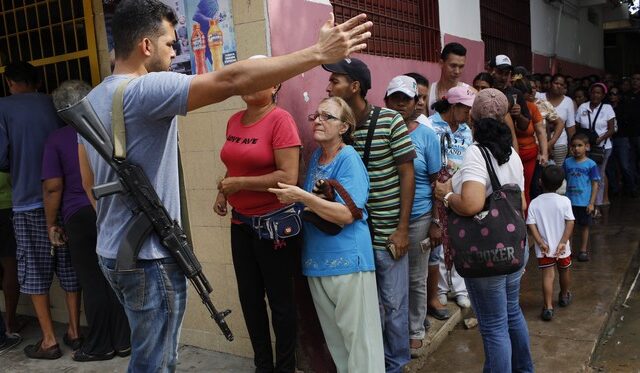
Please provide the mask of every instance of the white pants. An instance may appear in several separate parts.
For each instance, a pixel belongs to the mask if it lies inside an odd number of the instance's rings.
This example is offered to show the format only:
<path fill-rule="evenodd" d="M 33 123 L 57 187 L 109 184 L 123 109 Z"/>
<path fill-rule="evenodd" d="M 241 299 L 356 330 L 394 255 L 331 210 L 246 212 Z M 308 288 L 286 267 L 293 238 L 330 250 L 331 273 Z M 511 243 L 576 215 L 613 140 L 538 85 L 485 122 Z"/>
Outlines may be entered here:
<path fill-rule="evenodd" d="M 385 369 L 384 352 L 375 271 L 359 272 L 345 275 L 321 277 L 308 277 L 308 283 L 317 314 L 330 352 L 339 373 L 350 373 L 363 372 L 384 373 Z"/>
<path fill-rule="evenodd" d="M 440 259 L 439 264 L 438 293 L 441 294 L 447 294 L 450 290 L 455 298 L 456 297 L 461 295 L 468 296 L 468 294 L 464 280 L 458 273 L 455 268 L 455 266 L 452 267 L 451 272 L 451 283 L 449 283 L 449 274 L 446 268 L 444 260 L 444 251 L 442 245 L 440 245 L 435 249 L 440 251 L 438 253 Z"/>

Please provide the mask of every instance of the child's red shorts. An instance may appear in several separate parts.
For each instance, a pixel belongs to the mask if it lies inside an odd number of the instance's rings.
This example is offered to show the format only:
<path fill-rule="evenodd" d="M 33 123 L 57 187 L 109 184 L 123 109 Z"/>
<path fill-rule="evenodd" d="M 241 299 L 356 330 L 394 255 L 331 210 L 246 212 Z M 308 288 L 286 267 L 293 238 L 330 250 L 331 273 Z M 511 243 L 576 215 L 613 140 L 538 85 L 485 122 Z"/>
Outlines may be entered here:
<path fill-rule="evenodd" d="M 559 258 L 549 257 L 537 258 L 538 262 L 538 268 L 544 268 L 551 267 L 557 264 L 558 268 L 563 269 L 570 267 L 572 263 L 571 257 L 570 255 L 564 258 Z"/>

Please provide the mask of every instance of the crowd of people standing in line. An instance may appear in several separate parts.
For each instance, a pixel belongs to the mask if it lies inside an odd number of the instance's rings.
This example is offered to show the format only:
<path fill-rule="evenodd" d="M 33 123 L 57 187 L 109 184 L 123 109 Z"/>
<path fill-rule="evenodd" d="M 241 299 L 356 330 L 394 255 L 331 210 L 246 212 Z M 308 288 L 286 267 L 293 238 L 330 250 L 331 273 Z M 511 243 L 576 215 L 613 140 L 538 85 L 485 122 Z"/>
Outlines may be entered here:
<path fill-rule="evenodd" d="M 177 180 L 177 159 L 175 116 L 239 93 L 247 107 L 229 119 L 226 140 L 220 155 L 227 170 L 212 209 L 221 216 L 230 215 L 232 255 L 242 309 L 254 353 L 256 372 L 295 372 L 296 327 L 293 291 L 294 251 L 302 251 L 302 266 L 329 351 L 339 372 L 401 372 L 410 359 L 422 355 L 429 315 L 441 320 L 450 317 L 446 306 L 450 298 L 463 308 L 474 307 L 484 344 L 486 372 L 533 371 L 527 327 L 519 305 L 520 283 L 525 267 L 507 275 L 466 278 L 446 266 L 446 208 L 464 217 L 482 213 L 486 196 L 493 194 L 490 166 L 502 183 L 515 184 L 522 192 L 522 206 L 516 206 L 529 227 L 539 267 L 543 270 L 543 320 L 552 320 L 554 267 L 558 267 L 561 289 L 557 304 L 564 308 L 572 302 L 569 269 L 571 262 L 570 240 L 575 222 L 582 230 L 577 260 L 588 261 L 589 227 L 609 200 L 607 191 L 637 196 L 640 133 L 634 121 L 639 115 L 640 73 L 617 85 L 611 76 L 576 79 L 561 75 L 531 74 L 502 54 L 491 58 L 487 72 L 479 73 L 470 86 L 460 80 L 466 63 L 466 49 L 459 43 L 446 44 L 441 53 L 441 76 L 433 83 L 416 71 L 396 76 L 387 85 L 383 108 L 370 104 L 366 97 L 373 84 L 368 66 L 358 58 L 338 59 L 349 53 L 327 51 L 322 66 L 328 73 L 327 96 L 308 117 L 317 149 L 311 156 L 299 188 L 300 137 L 295 119 L 276 104 L 281 83 L 319 61 L 305 56 L 283 57 L 280 68 L 263 55 L 238 63 L 229 78 L 254 73 L 224 93 L 203 83 L 220 83 L 216 74 L 196 77 L 164 72 L 173 56 L 171 46 L 175 16 L 171 10 L 153 0 L 126 0 L 116 10 L 116 71 L 94 90 L 77 82 L 64 83 L 53 95 L 64 102 L 87 95 L 102 120 L 110 127 L 111 94 L 127 74 L 139 74 L 133 65 L 145 71 L 127 87 L 124 104 L 129 134 L 140 139 L 129 158 L 145 167 L 172 215 L 179 216 Z M 130 371 L 174 370 L 177 362 L 177 338 L 186 303 L 186 280 L 160 243 L 152 240 L 141 251 L 139 271 L 133 277 L 116 269 L 114 257 L 130 214 L 125 202 L 113 196 L 95 202 L 90 193 L 91 186 L 114 177 L 93 149 L 57 118 L 51 98 L 37 92 L 37 70 L 25 62 L 8 65 L 5 74 L 12 95 L 0 101 L 0 164 L 11 173 L 1 197 L 12 189 L 12 213 L 5 200 L 5 225 L 14 229 L 16 245 L 3 248 L 4 288 L 8 307 L 17 304 L 16 290 L 31 296 L 44 338 L 23 350 L 29 358 L 55 359 L 63 355 L 53 332 L 48 294 L 54 271 L 65 291 L 70 323 L 62 341 L 74 349 L 74 361 L 104 360 L 131 354 Z M 304 206 L 302 235 L 294 224 L 281 231 L 264 230 L 291 205 Z M 0 326 L 0 347 L 4 350 L 20 343 L 13 306 Z M 162 47 L 150 52 L 127 39 L 140 24 L 162 25 L 148 30 Z M 344 26 L 324 26 L 325 37 L 337 27 L 358 28 L 355 44 L 371 25 L 357 26 L 362 17 Z M 84 338 L 79 331 L 80 288 L 90 329 Z M 132 18 L 142 2 L 155 10 Z M 272 347 L 266 296 L 275 337 L 275 356 Z M 147 304 L 137 296 L 140 292 L 153 295 Z M 443 169 L 452 177 L 447 181 L 438 178 Z M 161 159 L 149 159 L 148 152 L 162 154 Z M 20 125 L 38 121 L 40 129 Z M 177 296 L 166 296 L 167 285 Z M 167 307 L 170 316 L 157 313 Z M 346 52 L 362 49 L 360 43 Z"/>

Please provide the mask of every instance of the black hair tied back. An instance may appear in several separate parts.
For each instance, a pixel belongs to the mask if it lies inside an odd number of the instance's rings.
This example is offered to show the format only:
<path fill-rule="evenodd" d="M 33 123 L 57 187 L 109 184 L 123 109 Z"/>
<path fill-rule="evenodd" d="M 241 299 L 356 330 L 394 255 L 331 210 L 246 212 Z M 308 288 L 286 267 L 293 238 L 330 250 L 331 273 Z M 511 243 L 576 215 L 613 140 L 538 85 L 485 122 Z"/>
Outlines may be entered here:
<path fill-rule="evenodd" d="M 504 164 L 508 162 L 512 153 L 512 135 L 507 125 L 491 118 L 484 118 L 479 121 L 474 123 L 474 139 L 479 145 L 487 148 L 500 165 Z"/>

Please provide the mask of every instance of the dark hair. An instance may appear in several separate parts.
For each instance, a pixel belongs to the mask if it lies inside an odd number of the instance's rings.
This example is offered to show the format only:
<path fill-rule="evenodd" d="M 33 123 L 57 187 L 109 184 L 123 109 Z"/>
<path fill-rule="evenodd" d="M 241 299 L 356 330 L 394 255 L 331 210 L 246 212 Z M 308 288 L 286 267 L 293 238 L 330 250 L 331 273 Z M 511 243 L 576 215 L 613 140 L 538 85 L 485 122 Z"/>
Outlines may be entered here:
<path fill-rule="evenodd" d="M 155 39 L 164 33 L 162 22 L 165 19 L 173 25 L 177 25 L 177 19 L 173 10 L 169 7 L 158 0 L 124 0 L 118 4 L 111 22 L 111 28 L 113 36 L 115 54 L 116 58 L 127 58 L 132 52 L 141 39 L 146 38 Z"/>
<path fill-rule="evenodd" d="M 562 78 L 566 85 L 566 79 L 564 75 L 559 73 L 557 73 L 553 75 L 552 78 L 551 82 L 554 82 L 556 79 L 561 78 Z"/>
<path fill-rule="evenodd" d="M 533 81 L 537 81 L 535 82 L 541 81 L 542 77 L 541 74 L 537 73 L 535 73 L 531 75 L 530 80 Z"/>
<path fill-rule="evenodd" d="M 358 81 L 360 89 L 359 95 L 364 99 L 366 98 L 366 95 L 368 91 L 368 89 L 364 87 L 364 86 L 361 81 L 354 79 L 350 76 L 345 74 L 342 74 L 346 79 L 349 83 L 354 83 L 352 82 Z"/>
<path fill-rule="evenodd" d="M 551 78 L 551 81 L 553 81 L 553 76 L 550 74 L 546 73 L 541 75 L 541 79 L 543 80 L 547 78 Z"/>
<path fill-rule="evenodd" d="M 484 118 L 479 121 L 474 123 L 474 139 L 478 144 L 487 147 L 500 166 L 501 165 L 508 162 L 512 153 L 512 137 L 510 129 L 507 125 L 492 118 Z"/>
<path fill-rule="evenodd" d="M 517 66 L 513 68 L 512 76 L 513 75 L 520 74 L 526 77 L 529 77 L 530 75 L 529 71 L 523 66 Z"/>
<path fill-rule="evenodd" d="M 532 88 L 530 83 L 526 77 L 519 77 L 516 79 L 512 80 L 512 87 L 516 88 L 517 89 L 523 93 L 530 93 L 532 92 Z"/>
<path fill-rule="evenodd" d="M 562 167 L 555 165 L 549 165 L 542 170 L 541 180 L 542 186 L 545 191 L 555 191 L 560 188 L 565 177 L 564 171 Z"/>
<path fill-rule="evenodd" d="M 590 144 L 590 140 L 588 135 L 586 133 L 582 132 L 578 132 L 574 134 L 571 139 L 571 143 L 576 140 L 579 140 L 586 144 Z"/>
<path fill-rule="evenodd" d="M 414 72 L 410 72 L 403 75 L 408 76 L 414 79 L 418 85 L 422 85 L 427 87 L 429 86 L 429 82 L 427 78 L 424 76 L 418 73 Z"/>
<path fill-rule="evenodd" d="M 472 83 L 475 83 L 475 81 L 479 81 L 478 80 L 487 82 L 491 86 L 493 86 L 494 82 L 493 83 L 493 78 L 491 74 L 486 72 L 481 72 L 473 79 Z"/>
<path fill-rule="evenodd" d="M 454 105 L 450 104 L 446 98 L 441 98 L 433 103 L 431 106 L 431 110 L 432 109 L 437 112 L 437 113 L 442 114 L 450 110 L 450 108 Z"/>
<path fill-rule="evenodd" d="M 28 84 L 30 86 L 36 86 L 40 81 L 38 71 L 34 66 L 29 63 L 25 61 L 18 61 L 20 62 L 11 63 L 6 66 L 4 74 L 5 78 L 15 82 Z"/>
<path fill-rule="evenodd" d="M 579 91 L 583 92 L 583 94 L 587 99 L 589 96 L 587 89 L 586 89 L 582 87 L 576 87 L 573 92 L 574 99 L 575 98 L 575 94 Z"/>
<path fill-rule="evenodd" d="M 441 53 L 441 60 L 446 61 L 449 55 L 450 54 L 454 54 L 460 56 L 466 56 L 467 51 L 465 47 L 459 43 L 455 42 L 450 43 L 446 44 Z"/>

